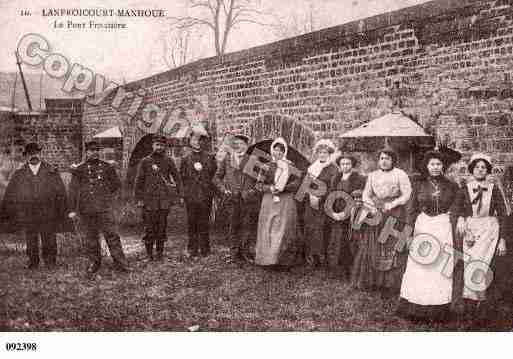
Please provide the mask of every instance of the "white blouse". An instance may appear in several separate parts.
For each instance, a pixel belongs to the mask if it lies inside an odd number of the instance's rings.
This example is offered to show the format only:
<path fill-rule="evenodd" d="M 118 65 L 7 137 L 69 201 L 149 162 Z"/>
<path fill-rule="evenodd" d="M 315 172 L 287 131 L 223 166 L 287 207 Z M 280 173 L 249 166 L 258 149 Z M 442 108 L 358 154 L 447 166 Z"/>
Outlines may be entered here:
<path fill-rule="evenodd" d="M 364 202 L 376 205 L 376 201 L 384 200 L 394 198 L 394 206 L 405 205 L 411 197 L 412 191 L 411 183 L 406 172 L 398 168 L 394 168 L 389 171 L 378 170 L 371 172 L 368 176 L 364 190 L 362 194 L 362 199 Z"/>
<path fill-rule="evenodd" d="M 494 184 L 489 182 L 484 182 L 480 183 L 476 181 L 470 181 L 467 185 L 467 190 L 472 203 L 478 195 L 478 188 L 481 187 L 485 189 L 482 194 L 481 207 L 478 214 L 479 202 L 473 203 L 472 204 L 473 217 L 485 217 L 489 216 L 490 209 L 491 205 L 492 195 Z"/>

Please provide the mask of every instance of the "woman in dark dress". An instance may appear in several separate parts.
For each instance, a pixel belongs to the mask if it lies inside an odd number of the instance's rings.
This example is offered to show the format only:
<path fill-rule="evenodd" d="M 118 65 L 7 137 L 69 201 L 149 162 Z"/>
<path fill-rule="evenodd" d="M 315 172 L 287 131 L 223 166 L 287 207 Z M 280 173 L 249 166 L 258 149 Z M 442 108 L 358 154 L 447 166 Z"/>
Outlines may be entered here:
<path fill-rule="evenodd" d="M 306 199 L 304 218 L 305 220 L 305 230 L 306 252 L 308 262 L 314 266 L 318 266 L 327 262 L 327 248 L 329 237 L 329 233 L 326 228 L 328 224 L 327 222 L 328 218 L 324 210 L 324 201 L 328 193 L 328 190 L 325 195 L 319 197 L 309 194 Z M 310 176 L 326 184 L 327 191 L 332 179 L 338 172 L 337 167 L 329 157 L 335 152 L 335 145 L 329 140 L 319 140 L 314 147 L 314 153 L 318 158 L 309 166 L 307 176 Z"/>
<path fill-rule="evenodd" d="M 331 273 L 337 276 L 341 275 L 348 279 L 350 278 L 353 256 L 358 245 L 358 237 L 351 227 L 351 214 L 355 212 L 352 210 L 349 214 L 341 211 L 347 211 L 349 207 L 342 198 L 338 198 L 333 204 L 332 208 L 337 218 L 329 218 L 331 229 L 330 238 L 328 248 L 328 267 Z M 344 154 L 337 159 L 337 164 L 340 170 L 338 174 L 334 176 L 330 185 L 329 192 L 341 191 L 351 196 L 357 201 L 361 197 L 361 193 L 365 185 L 366 178 L 358 173 L 355 169 L 357 162 L 357 158 Z"/>
<path fill-rule="evenodd" d="M 413 239 L 409 247 L 409 256 L 405 272 L 402 280 L 399 305 L 396 313 L 410 319 L 432 321 L 440 321 L 448 319 L 450 314 L 449 310 L 452 299 L 453 284 L 452 275 L 453 268 L 446 268 L 446 264 L 453 266 L 454 262 L 448 262 L 444 251 L 454 248 L 453 239 L 453 233 L 450 219 L 449 210 L 454 201 L 459 187 L 444 176 L 444 165 L 445 159 L 442 153 L 435 151 L 430 151 L 425 154 L 424 165 L 427 174 L 413 185 L 413 191 L 411 200 L 407 207 L 407 223 L 414 227 Z"/>

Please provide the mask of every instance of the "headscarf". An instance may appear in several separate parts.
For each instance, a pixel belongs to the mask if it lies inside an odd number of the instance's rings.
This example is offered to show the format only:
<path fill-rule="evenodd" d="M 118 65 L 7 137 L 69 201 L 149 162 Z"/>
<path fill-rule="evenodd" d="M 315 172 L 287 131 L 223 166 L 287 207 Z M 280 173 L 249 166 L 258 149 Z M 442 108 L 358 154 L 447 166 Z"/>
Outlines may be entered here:
<path fill-rule="evenodd" d="M 274 147 L 277 143 L 279 143 L 285 146 L 284 157 L 278 161 L 273 155 L 273 160 L 277 165 L 277 169 L 275 173 L 274 183 L 277 188 L 281 191 L 285 185 L 288 180 L 289 174 L 288 166 L 289 162 L 286 158 L 288 151 L 288 146 L 285 140 L 281 136 L 272 142 L 271 147 L 271 155 Z"/>
<path fill-rule="evenodd" d="M 278 143 L 282 144 L 285 148 L 283 159 L 286 160 L 288 151 L 288 146 L 284 138 L 280 137 L 277 137 L 272 143 L 270 148 L 271 152 L 271 156 L 273 157 L 273 161 L 276 161 L 275 157 L 274 159 L 273 150 L 274 146 Z"/>

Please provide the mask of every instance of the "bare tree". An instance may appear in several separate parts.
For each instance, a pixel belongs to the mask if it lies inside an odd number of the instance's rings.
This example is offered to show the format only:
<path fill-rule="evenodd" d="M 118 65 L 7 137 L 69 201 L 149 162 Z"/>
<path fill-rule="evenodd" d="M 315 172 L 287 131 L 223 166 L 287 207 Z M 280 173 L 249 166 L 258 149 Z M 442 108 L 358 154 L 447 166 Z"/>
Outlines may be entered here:
<path fill-rule="evenodd" d="M 308 33 L 313 32 L 325 27 L 330 26 L 331 20 L 327 12 L 321 8 L 322 2 L 311 0 L 306 0 L 303 4 L 303 6 L 298 6 L 292 9 L 285 16 L 275 16 L 275 22 L 273 28 L 274 35 L 280 39 L 293 37 Z"/>
<path fill-rule="evenodd" d="M 179 67 L 187 63 L 195 60 L 201 52 L 198 48 L 203 36 L 192 28 L 172 28 L 164 42 L 164 51 L 166 64 L 171 68 Z"/>
<path fill-rule="evenodd" d="M 195 16 L 173 17 L 175 29 L 182 30 L 205 27 L 212 31 L 216 56 L 223 56 L 225 53 L 229 37 L 233 30 L 239 25 L 245 23 L 257 24 L 265 26 L 268 25 L 263 20 L 265 13 L 259 9 L 260 0 L 188 0 L 188 8 Z"/>

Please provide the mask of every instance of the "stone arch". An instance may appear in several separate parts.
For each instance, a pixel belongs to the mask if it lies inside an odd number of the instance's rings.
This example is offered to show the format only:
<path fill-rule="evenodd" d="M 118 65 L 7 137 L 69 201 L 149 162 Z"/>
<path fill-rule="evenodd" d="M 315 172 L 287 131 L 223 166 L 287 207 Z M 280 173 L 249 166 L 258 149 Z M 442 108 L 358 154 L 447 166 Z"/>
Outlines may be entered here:
<path fill-rule="evenodd" d="M 258 118 L 248 123 L 244 130 L 244 134 L 248 136 L 254 144 L 256 143 L 279 137 L 283 137 L 291 147 L 295 148 L 301 155 L 308 159 L 311 158 L 313 148 L 315 141 L 315 135 L 312 129 L 291 118 L 285 116 L 268 114 Z"/>

